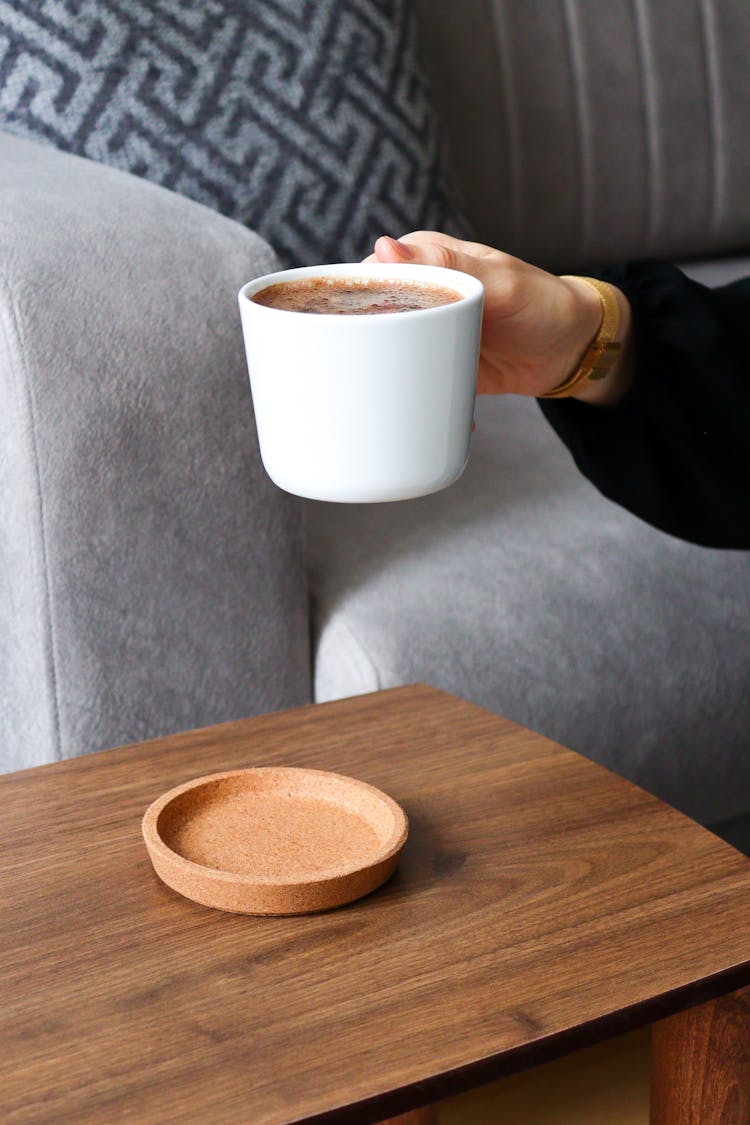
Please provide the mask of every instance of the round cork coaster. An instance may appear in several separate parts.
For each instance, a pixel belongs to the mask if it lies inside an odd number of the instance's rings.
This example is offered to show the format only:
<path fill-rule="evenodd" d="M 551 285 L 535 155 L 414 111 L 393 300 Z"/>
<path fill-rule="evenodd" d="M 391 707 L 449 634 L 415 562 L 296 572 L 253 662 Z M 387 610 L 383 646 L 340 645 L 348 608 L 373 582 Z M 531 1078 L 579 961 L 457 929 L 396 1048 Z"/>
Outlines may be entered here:
<path fill-rule="evenodd" d="M 393 874 L 409 830 L 406 815 L 394 800 L 367 783 L 330 772 L 289 767 L 267 767 L 219 773 L 195 779 L 164 793 L 146 811 L 142 824 L 144 840 L 157 875 L 172 889 L 203 905 L 233 912 L 255 914 L 299 914 L 329 909 L 352 901 L 376 889 Z"/>

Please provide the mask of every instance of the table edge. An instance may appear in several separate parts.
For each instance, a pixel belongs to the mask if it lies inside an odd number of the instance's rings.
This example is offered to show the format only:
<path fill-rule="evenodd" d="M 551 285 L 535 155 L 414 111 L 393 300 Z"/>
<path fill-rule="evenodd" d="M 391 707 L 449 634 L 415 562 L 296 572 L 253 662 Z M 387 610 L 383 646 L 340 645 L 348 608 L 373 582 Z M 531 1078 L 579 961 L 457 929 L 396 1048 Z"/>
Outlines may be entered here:
<path fill-rule="evenodd" d="M 750 960 L 702 980 L 638 1002 L 616 1012 L 601 1016 L 573 1028 L 543 1036 L 532 1042 L 425 1078 L 419 1082 L 313 1115 L 290 1119 L 288 1125 L 373 1125 L 384 1120 L 472 1090 L 492 1082 L 553 1061 L 573 1052 L 650 1025 L 685 1010 L 702 1004 L 750 985 Z"/>

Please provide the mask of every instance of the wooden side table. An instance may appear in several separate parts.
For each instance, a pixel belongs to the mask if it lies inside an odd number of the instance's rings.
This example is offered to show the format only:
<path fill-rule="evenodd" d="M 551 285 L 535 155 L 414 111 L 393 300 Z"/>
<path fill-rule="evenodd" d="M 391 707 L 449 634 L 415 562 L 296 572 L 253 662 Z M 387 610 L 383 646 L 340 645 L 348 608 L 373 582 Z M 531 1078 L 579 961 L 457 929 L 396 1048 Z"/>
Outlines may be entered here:
<path fill-rule="evenodd" d="M 181 734 L 0 778 L 4 836 L 0 936 L 0 1119 L 18 1122 L 186 1121 L 371 1122 L 394 1116 L 634 1027 L 654 1022 L 654 1125 L 741 1125 L 749 1120 L 748 1004 L 741 990 L 750 983 L 750 861 L 673 809 L 593 763 L 489 712 L 425 686 L 415 686 Z M 139 831 L 142 812 L 160 792 L 194 776 L 244 766 L 282 763 L 336 770 L 371 782 L 399 800 L 411 818 L 411 833 L 395 878 L 372 896 L 329 914 L 259 919 L 208 910 L 174 894 L 154 877 Z"/>

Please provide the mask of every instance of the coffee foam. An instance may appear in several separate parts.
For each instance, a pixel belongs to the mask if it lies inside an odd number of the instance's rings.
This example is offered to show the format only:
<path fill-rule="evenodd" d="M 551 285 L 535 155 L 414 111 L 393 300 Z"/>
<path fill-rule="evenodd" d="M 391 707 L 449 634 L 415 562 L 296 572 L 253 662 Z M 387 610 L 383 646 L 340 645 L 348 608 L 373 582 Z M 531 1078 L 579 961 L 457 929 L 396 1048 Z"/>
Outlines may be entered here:
<path fill-rule="evenodd" d="M 422 281 L 358 277 L 312 277 L 272 284 L 250 298 L 254 303 L 287 311 L 317 314 L 350 315 L 369 315 L 418 311 L 453 303 L 463 298 L 460 293 L 448 287 Z"/>

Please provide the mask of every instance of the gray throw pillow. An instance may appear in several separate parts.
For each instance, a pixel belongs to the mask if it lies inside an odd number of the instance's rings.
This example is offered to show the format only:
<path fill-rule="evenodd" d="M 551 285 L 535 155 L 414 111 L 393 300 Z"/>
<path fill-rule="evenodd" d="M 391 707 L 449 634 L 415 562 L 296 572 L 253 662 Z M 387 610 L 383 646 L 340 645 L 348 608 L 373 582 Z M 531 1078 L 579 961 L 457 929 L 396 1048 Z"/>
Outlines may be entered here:
<path fill-rule="evenodd" d="M 259 231 L 288 266 L 357 259 L 370 252 L 376 235 L 422 228 L 465 233 L 463 218 L 449 198 L 439 130 L 417 60 L 415 22 L 407 0 L 80 0 L 53 3 L 39 0 L 0 0 L 0 128 L 132 172 L 205 204 Z"/>

